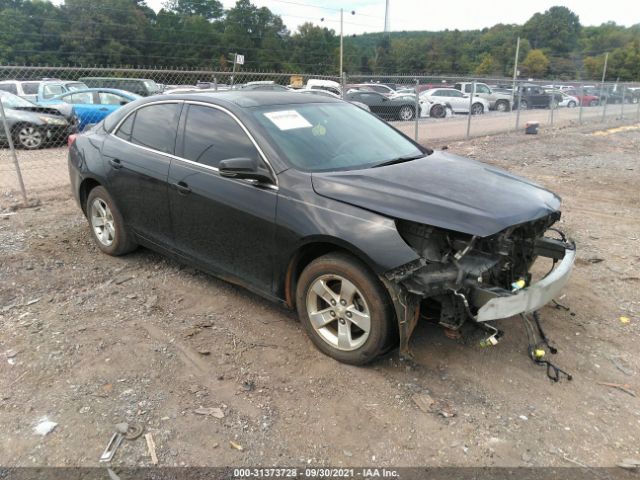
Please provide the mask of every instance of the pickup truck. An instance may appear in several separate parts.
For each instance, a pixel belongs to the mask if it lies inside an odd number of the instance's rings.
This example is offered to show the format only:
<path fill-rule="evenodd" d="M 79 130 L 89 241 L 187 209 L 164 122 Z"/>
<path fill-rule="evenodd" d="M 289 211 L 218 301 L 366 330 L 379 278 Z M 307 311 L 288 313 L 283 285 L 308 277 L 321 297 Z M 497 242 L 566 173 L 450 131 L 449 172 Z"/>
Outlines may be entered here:
<path fill-rule="evenodd" d="M 533 84 L 524 84 L 518 86 L 515 92 L 514 101 L 514 108 L 518 109 L 541 108 L 549 108 L 553 106 L 555 107 L 562 103 L 563 97 L 560 93 L 547 93 L 543 87 Z"/>
<path fill-rule="evenodd" d="M 494 91 L 485 83 L 475 83 L 475 96 L 483 98 L 489 102 L 489 110 L 508 111 L 511 109 L 511 95 L 505 93 Z M 471 93 L 473 82 L 461 82 L 455 84 L 454 88 L 465 93 Z"/>

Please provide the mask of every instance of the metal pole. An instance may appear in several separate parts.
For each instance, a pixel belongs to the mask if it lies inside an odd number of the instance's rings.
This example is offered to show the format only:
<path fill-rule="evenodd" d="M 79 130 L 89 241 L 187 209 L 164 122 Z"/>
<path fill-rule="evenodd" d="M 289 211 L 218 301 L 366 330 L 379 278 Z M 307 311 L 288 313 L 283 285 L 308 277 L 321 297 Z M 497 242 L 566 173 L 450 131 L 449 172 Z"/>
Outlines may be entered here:
<path fill-rule="evenodd" d="M 620 88 L 622 92 L 621 107 L 621 119 L 624 119 L 624 106 L 625 94 L 625 90 L 623 86 L 622 87 L 620 83 L 618 83 L 618 87 Z"/>
<path fill-rule="evenodd" d="M 513 80 L 513 87 L 511 99 L 511 106 L 513 107 L 515 96 L 515 90 L 517 75 L 518 59 L 519 55 L 520 41 L 520 37 L 517 37 L 517 41 L 515 59 L 514 63 Z"/>
<path fill-rule="evenodd" d="M 637 104 L 637 108 L 636 117 L 639 122 L 640 120 L 640 98 L 638 98 Z"/>
<path fill-rule="evenodd" d="M 415 79 L 415 125 L 414 138 L 416 142 L 418 142 L 419 124 L 420 111 L 419 98 L 419 79 Z"/>
<path fill-rule="evenodd" d="M 214 83 L 214 91 L 217 91 L 218 89 L 218 84 L 216 76 L 213 77 Z"/>
<path fill-rule="evenodd" d="M 522 92 L 522 88 L 519 88 L 518 95 L 518 106 L 516 114 L 516 123 L 515 128 L 516 132 L 517 132 L 519 128 L 520 112 L 520 108 Z"/>
<path fill-rule="evenodd" d="M 551 90 L 552 90 L 551 94 L 550 107 L 550 124 L 552 128 L 554 124 L 554 120 L 555 100 L 555 81 L 553 81 Z"/>
<path fill-rule="evenodd" d="M 608 51 L 605 55 L 605 59 L 604 64 L 602 78 L 601 82 L 600 97 L 600 102 L 602 103 L 603 96 L 604 90 L 604 83 L 606 75 L 608 60 Z M 606 105 L 607 103 L 605 99 L 603 111 L 602 120 L 604 122 L 606 111 Z"/>
<path fill-rule="evenodd" d="M 580 94 L 580 98 L 578 99 L 579 103 L 579 123 L 581 126 L 582 122 L 583 107 L 584 89 L 584 83 L 581 83 L 580 90 L 579 89 Z"/>
<path fill-rule="evenodd" d="M 340 75 L 342 75 L 343 69 L 343 8 L 341 8 L 340 11 L 340 54 L 339 67 L 339 71 Z"/>
<path fill-rule="evenodd" d="M 13 159 L 14 164 L 16 171 L 17 176 L 23 198 L 24 203 L 25 207 L 27 203 L 27 197 L 26 190 L 21 172 L 14 145 L 10 130 L 7 123 L 4 109 L 1 97 L 0 100 L 0 114 L 5 133 Z"/>
<path fill-rule="evenodd" d="M 471 119 L 472 113 L 472 109 L 475 91 L 476 89 L 476 82 L 474 79 L 472 82 L 472 87 L 470 95 L 469 106 L 468 119 L 467 123 L 466 138 L 470 138 Z"/>
<path fill-rule="evenodd" d="M 346 93 L 346 89 L 347 77 L 346 72 L 342 72 L 341 77 L 342 96 L 343 100 Z"/>
<path fill-rule="evenodd" d="M 237 57 L 237 53 L 234 53 L 233 56 L 233 67 L 231 81 L 231 87 L 233 87 L 235 81 L 236 63 Z"/>

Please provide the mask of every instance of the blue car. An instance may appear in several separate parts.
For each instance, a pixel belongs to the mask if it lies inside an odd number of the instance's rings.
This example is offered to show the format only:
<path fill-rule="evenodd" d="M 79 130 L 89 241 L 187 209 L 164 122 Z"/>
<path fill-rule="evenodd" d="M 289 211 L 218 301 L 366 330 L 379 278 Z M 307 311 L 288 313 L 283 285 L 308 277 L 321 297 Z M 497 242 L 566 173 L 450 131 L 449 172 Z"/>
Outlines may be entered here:
<path fill-rule="evenodd" d="M 75 114 L 78 118 L 79 122 L 79 131 L 83 131 L 88 126 L 99 122 L 108 115 L 122 106 L 130 102 L 143 97 L 136 94 L 122 90 L 103 88 L 88 88 L 65 93 L 40 102 L 41 105 L 54 105 L 63 103 L 72 105 Z"/>

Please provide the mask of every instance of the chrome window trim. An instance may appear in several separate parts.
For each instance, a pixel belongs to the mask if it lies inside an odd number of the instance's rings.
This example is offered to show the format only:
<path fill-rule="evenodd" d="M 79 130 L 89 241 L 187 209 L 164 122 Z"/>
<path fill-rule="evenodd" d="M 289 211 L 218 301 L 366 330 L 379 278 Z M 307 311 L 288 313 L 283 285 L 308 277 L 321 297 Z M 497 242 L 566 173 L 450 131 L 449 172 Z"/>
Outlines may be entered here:
<path fill-rule="evenodd" d="M 130 145 L 189 164 L 219 173 L 218 167 L 213 167 L 171 154 L 136 144 L 119 137 L 115 134 L 126 120 L 132 115 L 140 109 L 149 106 L 164 104 L 182 104 L 203 106 L 216 109 L 225 113 L 231 117 L 241 128 L 250 140 L 269 169 L 275 181 L 275 185 L 264 185 L 265 188 L 279 190 L 278 178 L 271 164 L 268 160 L 262 149 L 246 127 L 233 112 L 219 105 L 193 100 L 160 100 L 140 105 L 133 109 L 121 119 L 109 133 L 109 135 Z M 243 182 L 250 186 L 250 182 Z M 221 176 L 221 178 L 234 179 Z"/>

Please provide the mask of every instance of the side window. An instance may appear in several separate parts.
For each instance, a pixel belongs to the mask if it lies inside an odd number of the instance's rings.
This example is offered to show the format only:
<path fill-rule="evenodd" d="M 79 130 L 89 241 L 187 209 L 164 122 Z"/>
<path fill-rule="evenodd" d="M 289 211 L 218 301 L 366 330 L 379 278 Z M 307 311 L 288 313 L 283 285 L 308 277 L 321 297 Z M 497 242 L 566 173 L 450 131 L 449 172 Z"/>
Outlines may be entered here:
<path fill-rule="evenodd" d="M 448 90 L 446 94 L 447 96 L 456 97 L 462 97 L 463 95 L 463 93 L 459 91 L 455 90 Z"/>
<path fill-rule="evenodd" d="M 123 122 L 115 134 L 118 137 L 123 139 L 127 141 L 131 141 L 131 135 L 136 115 L 136 113 L 133 113 Z"/>
<path fill-rule="evenodd" d="M 224 159 L 243 157 L 260 159 L 259 155 L 254 145 L 241 127 L 234 119 L 224 112 L 210 107 L 191 105 L 188 110 L 184 128 L 183 147 L 183 158 L 212 167 L 217 167 L 220 161 Z"/>
<path fill-rule="evenodd" d="M 125 104 L 129 102 L 126 98 L 120 96 L 109 92 L 99 92 L 99 100 L 101 105 L 121 105 Z"/>
<path fill-rule="evenodd" d="M 63 101 L 67 103 L 76 104 L 93 104 L 93 94 L 90 92 L 85 92 L 81 93 L 77 93 L 69 95 L 64 96 Z"/>
<path fill-rule="evenodd" d="M 472 87 L 472 85 L 467 84 L 466 86 L 465 84 L 465 89 L 463 90 L 467 93 L 471 93 Z M 476 91 L 478 91 L 477 88 Z"/>
<path fill-rule="evenodd" d="M 489 88 L 487 86 L 483 85 L 477 85 L 476 88 L 476 92 L 479 93 L 489 94 L 490 92 Z"/>
<path fill-rule="evenodd" d="M 131 142 L 135 144 L 156 150 L 160 152 L 173 154 L 178 121 L 182 105 L 174 103 L 152 105 L 141 108 L 137 111 L 136 117 L 131 137 Z"/>
<path fill-rule="evenodd" d="M 4 91 L 17 95 L 17 88 L 15 84 L 0 84 L 0 90 Z"/>
<path fill-rule="evenodd" d="M 65 92 L 63 87 L 61 85 L 55 84 L 53 85 L 45 85 L 43 89 L 43 97 L 47 99 L 57 95 L 60 95 Z"/>
<path fill-rule="evenodd" d="M 26 82 L 22 84 L 22 88 L 25 95 L 37 95 L 40 84 L 39 82 Z"/>

